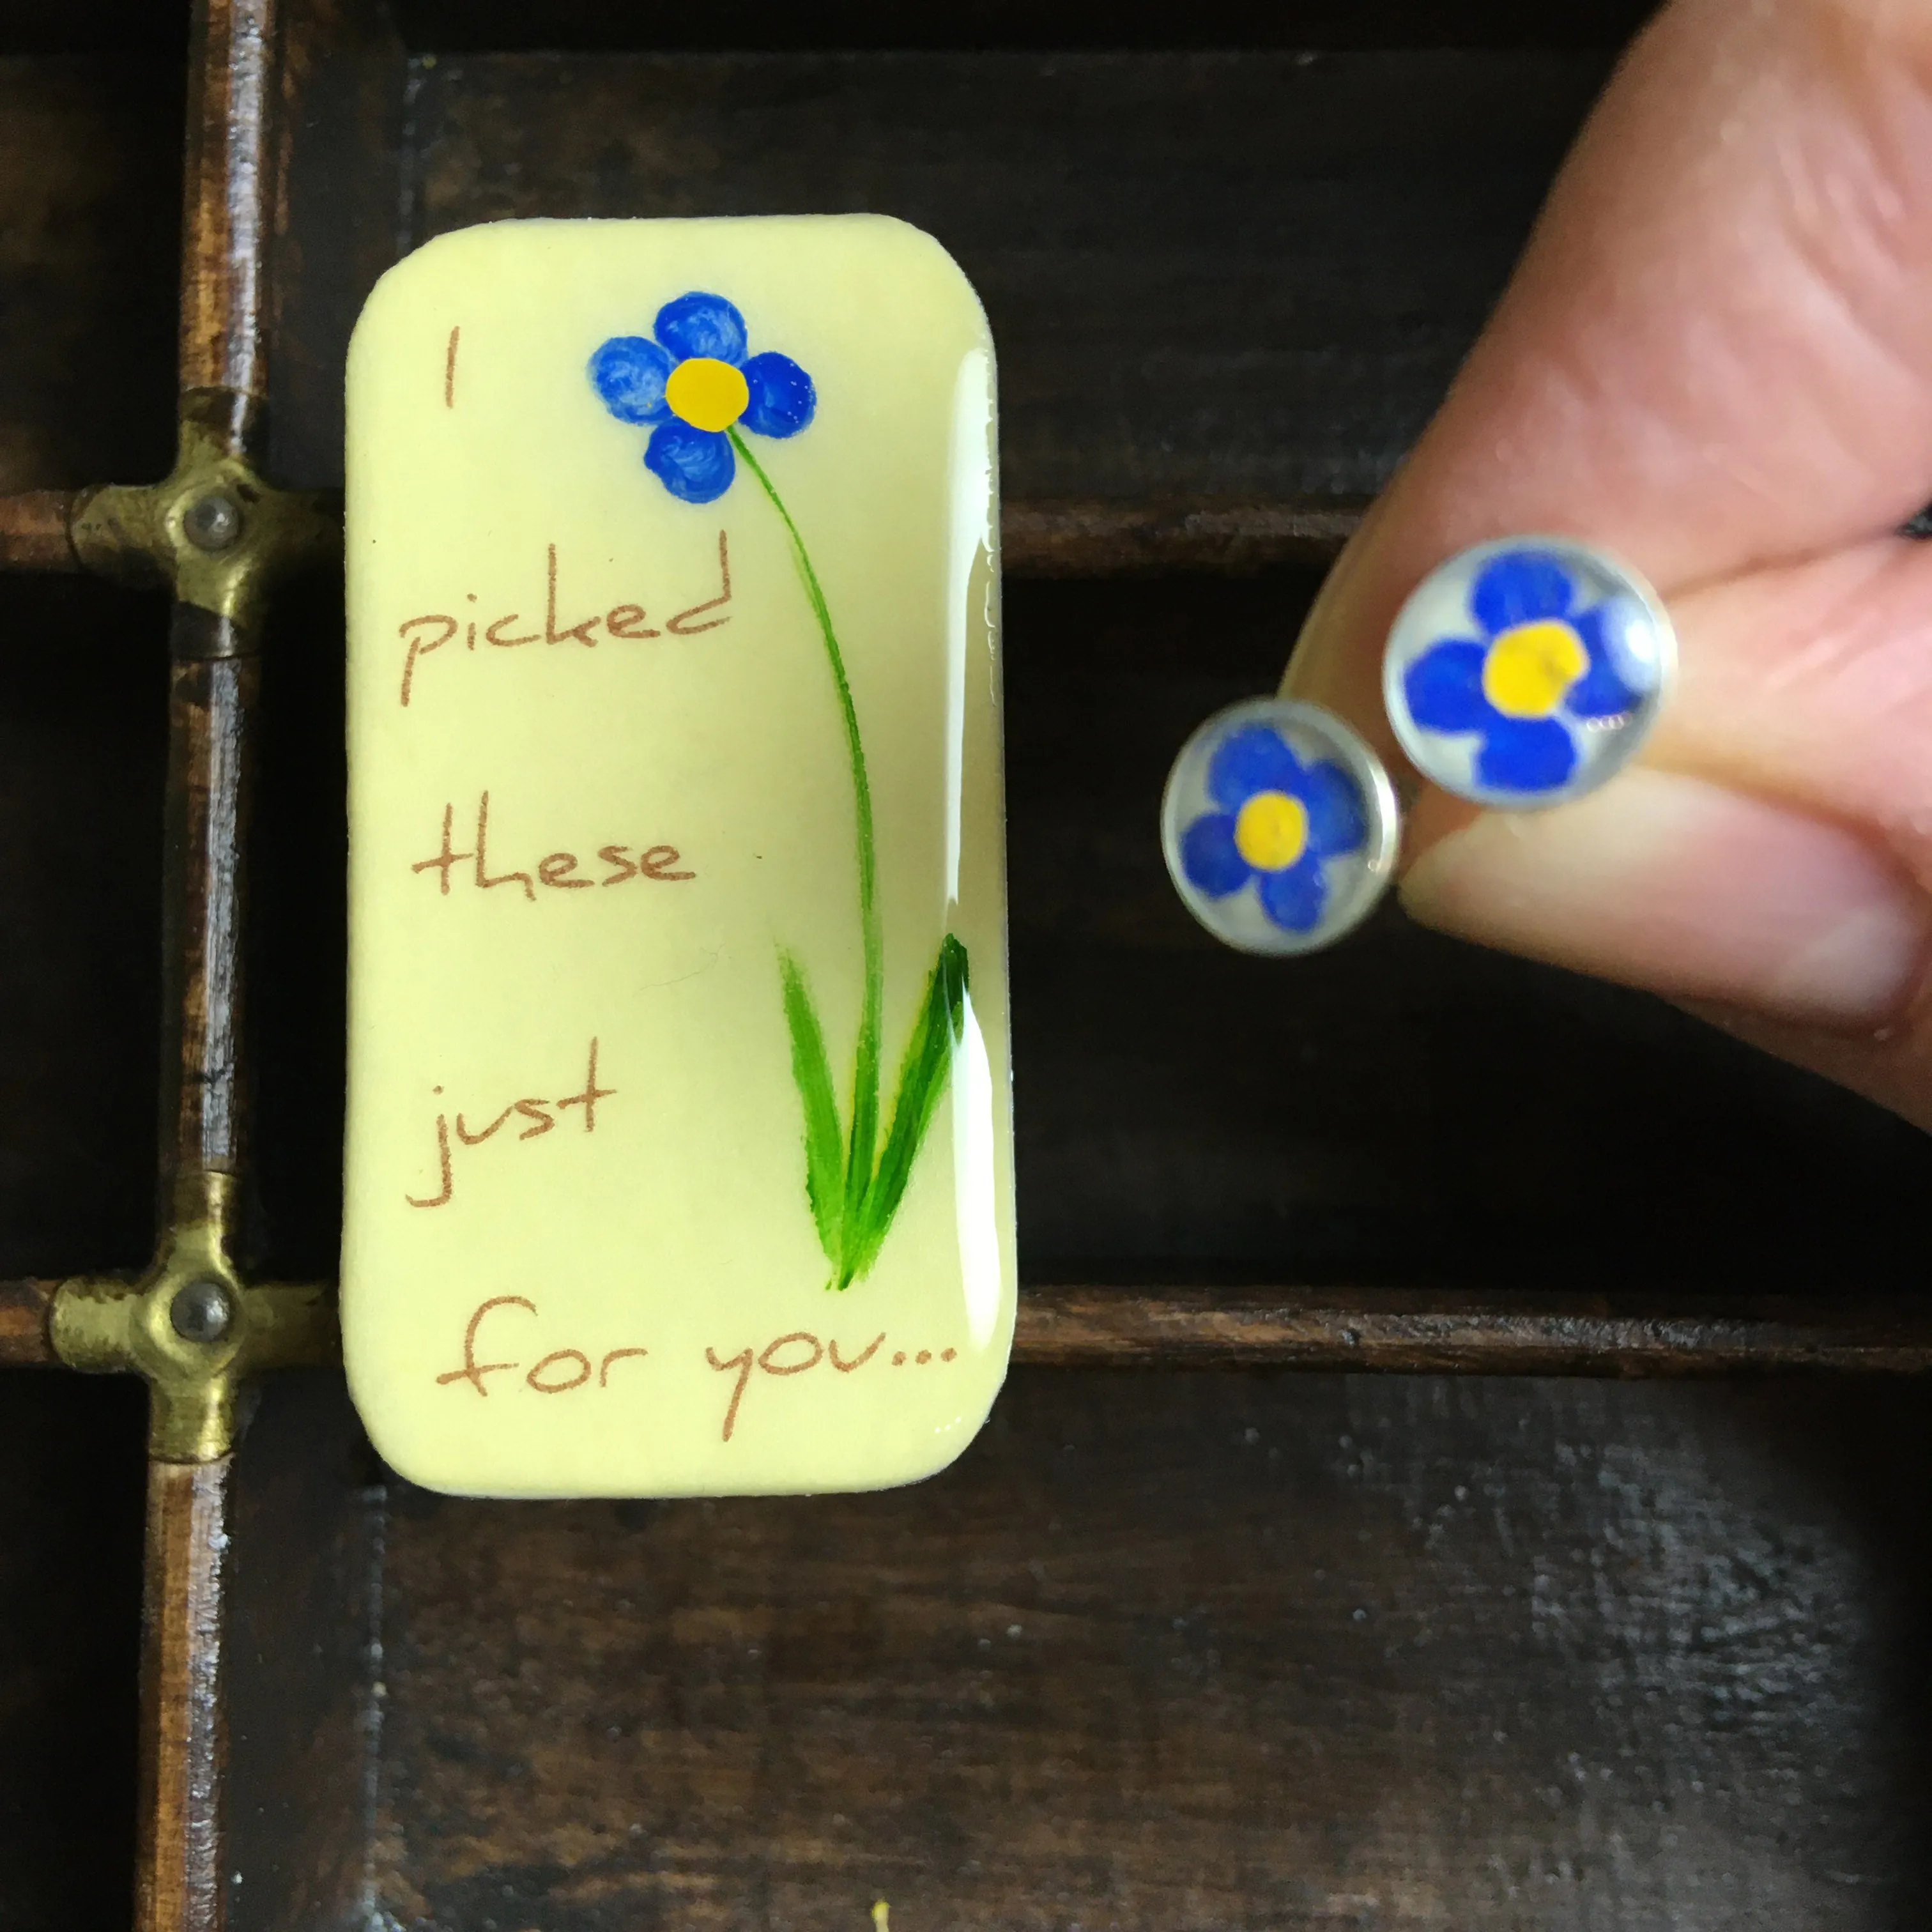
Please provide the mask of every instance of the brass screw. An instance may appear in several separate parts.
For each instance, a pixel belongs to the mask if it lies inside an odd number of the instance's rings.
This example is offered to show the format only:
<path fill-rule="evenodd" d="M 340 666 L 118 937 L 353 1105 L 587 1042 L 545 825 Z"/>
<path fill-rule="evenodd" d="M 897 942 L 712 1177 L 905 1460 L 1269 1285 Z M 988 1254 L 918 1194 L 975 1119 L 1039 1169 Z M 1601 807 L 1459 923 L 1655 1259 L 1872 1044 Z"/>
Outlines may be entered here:
<path fill-rule="evenodd" d="M 232 1322 L 234 1310 L 230 1295 L 220 1282 L 202 1277 L 185 1284 L 173 1296 L 170 1307 L 170 1321 L 176 1334 L 184 1340 L 197 1343 L 214 1343 L 225 1336 Z"/>
<path fill-rule="evenodd" d="M 216 491 L 200 497 L 189 506 L 183 514 L 182 528 L 189 542 L 203 551 L 218 551 L 231 547 L 242 535 L 242 513 L 237 504 L 229 496 Z"/>

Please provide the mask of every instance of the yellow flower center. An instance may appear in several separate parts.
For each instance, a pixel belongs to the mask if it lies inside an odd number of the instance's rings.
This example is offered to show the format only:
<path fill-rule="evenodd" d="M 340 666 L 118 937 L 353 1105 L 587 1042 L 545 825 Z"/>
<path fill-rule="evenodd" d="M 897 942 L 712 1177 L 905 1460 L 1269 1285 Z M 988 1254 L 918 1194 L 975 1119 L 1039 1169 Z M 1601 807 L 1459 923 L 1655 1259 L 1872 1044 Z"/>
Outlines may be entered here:
<path fill-rule="evenodd" d="M 1235 843 L 1242 858 L 1258 871 L 1279 871 L 1293 865 L 1301 858 L 1307 844 L 1308 824 L 1306 810 L 1300 801 L 1284 793 L 1270 790 L 1256 794 L 1242 806 L 1236 820 Z"/>
<path fill-rule="evenodd" d="M 1507 716 L 1520 718 L 1545 718 L 1556 711 L 1569 687 L 1588 668 L 1588 655 L 1574 628 L 1560 620 L 1545 619 L 1518 626 L 1499 634 L 1491 644 L 1484 661 L 1482 675 L 1483 693 L 1494 707 Z"/>
<path fill-rule="evenodd" d="M 717 358 L 696 357 L 680 362 L 672 371 L 665 385 L 664 399 L 674 414 L 692 425 L 706 431 L 722 431 L 736 422 L 749 404 L 747 380 L 738 368 Z"/>

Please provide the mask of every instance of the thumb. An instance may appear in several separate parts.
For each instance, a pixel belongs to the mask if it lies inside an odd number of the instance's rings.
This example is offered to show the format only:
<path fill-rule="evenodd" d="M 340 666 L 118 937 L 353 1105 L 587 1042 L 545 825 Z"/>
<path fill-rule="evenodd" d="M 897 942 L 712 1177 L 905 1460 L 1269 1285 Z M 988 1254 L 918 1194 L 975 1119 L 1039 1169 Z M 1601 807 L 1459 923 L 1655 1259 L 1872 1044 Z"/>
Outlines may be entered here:
<path fill-rule="evenodd" d="M 1324 587 L 1288 674 L 1288 688 L 1342 712 L 1401 766 L 1380 703 L 1380 652 L 1396 610 L 1431 567 L 1469 544 L 1528 530 L 1579 536 L 1635 563 L 1670 602 L 1681 634 L 1682 682 L 1641 768 L 1574 806 L 1502 819 L 1424 790 L 1416 800 L 1406 897 L 1418 916 L 1471 938 L 1775 1022 L 1768 1041 L 1924 1120 L 1932 1117 L 1932 1060 L 1918 1058 L 1919 991 L 1932 916 L 1932 550 L 1887 535 L 1932 493 L 1932 358 L 1920 348 L 1932 293 L 1932 8 L 1872 0 L 1678 0 L 1633 49 L 1559 178 L 1516 277 L 1438 416 Z M 1886 1035 L 1848 1055 L 1831 1038 L 1858 1028 Z"/>

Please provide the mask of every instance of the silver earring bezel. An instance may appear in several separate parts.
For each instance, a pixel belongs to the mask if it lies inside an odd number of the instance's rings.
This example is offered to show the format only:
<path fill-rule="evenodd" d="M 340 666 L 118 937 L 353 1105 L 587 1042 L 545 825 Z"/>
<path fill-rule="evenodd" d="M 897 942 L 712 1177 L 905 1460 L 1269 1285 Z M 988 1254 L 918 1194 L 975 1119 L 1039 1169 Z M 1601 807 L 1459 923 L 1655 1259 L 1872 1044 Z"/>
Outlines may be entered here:
<path fill-rule="evenodd" d="M 1196 922 L 1223 945 L 1251 956 L 1293 958 L 1325 950 L 1357 930 L 1375 912 L 1393 884 L 1401 841 L 1400 807 L 1392 780 L 1382 760 L 1359 732 L 1334 712 L 1302 700 L 1262 695 L 1225 706 L 1198 725 L 1174 758 L 1163 788 L 1160 811 L 1161 850 L 1177 894 Z M 1274 925 L 1257 906 L 1256 920 L 1237 920 L 1231 932 L 1224 915 L 1233 900 L 1254 896 L 1251 882 L 1221 899 L 1206 893 L 1186 877 L 1179 853 L 1186 826 L 1204 808 L 1204 774 L 1215 742 L 1240 724 L 1251 722 L 1299 730 L 1323 743 L 1323 755 L 1335 755 L 1358 783 L 1370 817 L 1366 856 L 1351 886 L 1345 910 L 1324 919 L 1310 938 Z M 1285 740 L 1299 756 L 1305 755 L 1292 740 Z"/>
<path fill-rule="evenodd" d="M 1550 810 L 1587 796 L 1612 780 L 1636 758 L 1674 694 L 1678 673 L 1678 644 L 1674 622 L 1662 598 L 1646 577 L 1615 553 L 1580 538 L 1531 532 L 1495 539 L 1456 552 L 1435 566 L 1413 589 L 1391 624 L 1382 650 L 1382 686 L 1384 714 L 1406 758 L 1427 783 L 1486 809 L 1519 814 Z M 1593 574 L 1611 578 L 1643 608 L 1656 640 L 1657 676 L 1652 691 L 1643 696 L 1640 710 L 1617 724 L 1576 721 L 1590 735 L 1613 730 L 1618 734 L 1614 756 L 1596 755 L 1586 766 L 1584 775 L 1545 794 L 1496 788 L 1456 773 L 1445 773 L 1441 747 L 1447 741 L 1476 735 L 1436 731 L 1416 724 L 1409 712 L 1402 680 L 1425 650 L 1447 635 L 1432 627 L 1427 643 L 1404 648 L 1403 628 L 1448 572 L 1467 571 L 1471 581 L 1491 558 L 1514 550 L 1547 550 L 1573 567 L 1580 560 Z"/>

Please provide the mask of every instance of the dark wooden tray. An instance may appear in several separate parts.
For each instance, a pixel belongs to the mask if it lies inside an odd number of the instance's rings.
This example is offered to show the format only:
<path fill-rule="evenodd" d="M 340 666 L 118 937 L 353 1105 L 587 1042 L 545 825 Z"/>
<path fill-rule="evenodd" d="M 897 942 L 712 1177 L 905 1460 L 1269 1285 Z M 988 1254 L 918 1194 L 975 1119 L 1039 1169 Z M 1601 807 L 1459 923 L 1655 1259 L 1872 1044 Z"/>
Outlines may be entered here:
<path fill-rule="evenodd" d="M 22 32 L 0 69 L 9 140 L 0 188 L 22 212 L 0 314 L 0 564 L 15 632 L 4 881 L 16 929 L 0 999 L 0 1360 L 146 1368 L 158 1390 L 150 1464 L 139 1924 L 195 1926 L 346 1922 L 371 1852 L 360 1771 L 373 1714 L 360 1590 L 382 1574 L 370 1539 L 393 1533 L 410 1630 L 538 1574 L 593 1597 L 626 1568 L 602 1540 L 658 1516 L 566 1510 L 499 1562 L 485 1517 L 412 1498 L 391 1526 L 355 1498 L 380 1478 L 326 1378 L 278 1391 L 237 1479 L 227 1400 L 258 1366 L 325 1360 L 339 1199 L 343 916 L 339 590 L 317 540 L 340 483 L 340 376 L 347 329 L 376 274 L 431 234 L 503 216 L 682 214 L 866 208 L 906 216 L 940 236 L 981 289 L 1002 354 L 1014 1000 L 1023 1281 L 1018 1361 L 1063 1367 L 1299 1366 L 1650 1376 L 1824 1366 L 1918 1370 L 1932 1360 L 1916 1224 L 1932 1144 L 1887 1116 L 1639 997 L 1453 945 L 1386 916 L 1343 951 L 1285 970 L 1220 951 L 1186 920 L 1160 868 L 1153 807 L 1172 750 L 1211 708 L 1272 685 L 1322 568 L 1426 416 L 1480 322 L 1635 8 L 1285 8 L 1262 43 L 1237 16 L 985 7 L 942 26 L 854 4 L 801 25 L 751 5 L 661 33 L 617 5 L 381 8 L 372 0 L 203 0 L 185 50 L 145 10 L 100 7 Z M 97 495 L 95 484 L 168 472 L 178 415 L 196 430 L 177 494 L 241 488 L 250 556 L 286 568 L 265 604 L 206 586 L 142 519 L 165 500 Z M 200 1230 L 260 1337 L 243 1360 L 139 1359 L 62 1322 L 120 1282 L 119 1320 L 210 1272 L 182 1240 Z M 805 1513 L 874 1570 L 926 1504 Z M 487 1924 L 448 1846 L 410 1872 L 424 1924 Z M 682 1880 L 616 1844 L 610 1899 L 669 1912 Z M 1152 1443 L 1226 1397 L 1184 1380 L 1144 1402 Z M 502 1730 L 452 1722 L 409 1746 L 431 1812 L 437 1758 Z M 578 1685 L 557 1708 L 587 1738 L 632 1707 Z M 168 326 L 183 92 L 187 158 L 179 330 Z M 535 1738 L 546 1709 L 478 1651 L 476 1668 Z M 220 1662 L 224 1619 L 247 1646 L 226 1746 Z M 687 1510 L 663 1560 L 702 1567 L 705 1517 Z M 152 1090 L 161 1090 L 160 1244 L 151 1252 Z M 1101 1752 L 1102 1671 L 1066 1732 Z M 234 1890 L 223 1808 L 266 1887 Z M 93 1442 L 137 1426 L 104 1389 Z M 230 1519 L 255 1526 L 254 1570 L 224 1541 Z M 1041 1443 L 1052 1431 L 1032 1394 L 1012 1426 Z M 813 1917 L 781 1888 L 760 1910 L 785 1924 Z M 1117 1416 L 1078 1396 L 1120 1466 Z M 726 1591 L 732 1642 L 764 1625 Z M 700 1886 L 694 1922 L 741 1922 Z M 790 1534 L 779 1511 L 752 1538 L 768 1555 Z M 1147 1912 L 1187 1918 L 1155 1885 Z"/>

